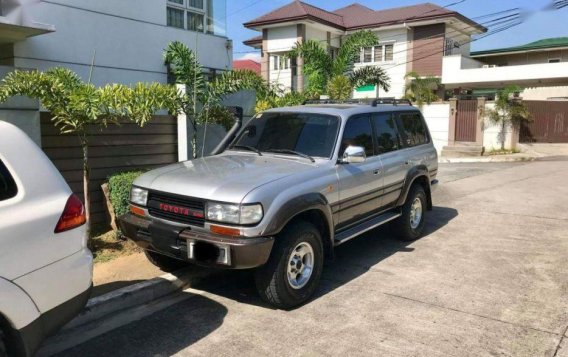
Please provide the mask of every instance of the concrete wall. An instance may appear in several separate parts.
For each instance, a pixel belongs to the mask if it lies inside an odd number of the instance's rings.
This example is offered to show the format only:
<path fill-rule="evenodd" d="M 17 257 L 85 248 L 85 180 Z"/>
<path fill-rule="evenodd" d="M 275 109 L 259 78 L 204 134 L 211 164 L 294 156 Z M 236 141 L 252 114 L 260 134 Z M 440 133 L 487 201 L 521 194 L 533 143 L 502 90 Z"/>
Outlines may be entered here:
<path fill-rule="evenodd" d="M 423 106 L 421 110 L 426 121 L 435 146 L 438 153 L 440 155 L 443 147 L 448 145 L 448 136 L 450 112 L 450 104 L 446 103 L 431 103 L 433 104 Z"/>
<path fill-rule="evenodd" d="M 524 100 L 548 100 L 556 98 L 568 98 L 568 86 L 553 86 L 551 87 L 533 87 L 525 88 L 521 95 Z"/>
<path fill-rule="evenodd" d="M 176 40 L 182 41 L 197 52 L 203 66 L 218 69 L 229 69 L 233 60 L 231 50 L 227 48 L 227 38 L 179 29 L 166 26 L 166 0 L 99 0 L 95 1 L 79 0 L 42 1 L 38 6 L 29 7 L 30 15 L 35 21 L 54 25 L 57 31 L 50 34 L 34 37 L 14 45 L 14 63 L 15 67 L 46 69 L 56 66 L 65 66 L 77 72 L 83 79 L 87 79 L 94 51 L 96 51 L 96 64 L 93 74 L 93 84 L 100 85 L 115 82 L 129 84 L 140 82 L 166 82 L 166 68 L 163 63 L 162 52 L 169 42 Z"/>
<path fill-rule="evenodd" d="M 484 120 L 483 143 L 486 152 L 489 152 L 493 150 L 501 150 L 501 140 L 502 134 L 500 125 L 494 125 L 490 123 L 487 119 Z M 513 137 L 513 132 L 511 127 L 507 127 L 504 133 L 505 137 L 505 149 L 512 149 Z M 493 109 L 495 108 L 494 102 L 488 102 L 486 105 L 486 110 Z"/>

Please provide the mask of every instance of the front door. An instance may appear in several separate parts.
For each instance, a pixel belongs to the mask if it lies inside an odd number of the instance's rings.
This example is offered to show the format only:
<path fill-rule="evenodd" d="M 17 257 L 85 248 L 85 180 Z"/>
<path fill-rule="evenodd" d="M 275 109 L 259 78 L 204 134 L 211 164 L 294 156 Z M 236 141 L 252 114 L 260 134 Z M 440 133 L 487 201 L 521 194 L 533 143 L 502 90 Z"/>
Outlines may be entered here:
<path fill-rule="evenodd" d="M 339 154 L 340 159 L 348 146 L 360 146 L 364 148 L 367 156 L 365 162 L 354 164 L 338 164 L 337 169 L 339 181 L 339 202 L 337 206 L 339 217 L 339 224 L 337 228 L 340 229 L 362 219 L 378 210 L 381 204 L 381 197 L 383 181 L 381 159 L 374 154 L 373 134 L 370 115 L 360 115 L 349 118 L 345 127 Z"/>

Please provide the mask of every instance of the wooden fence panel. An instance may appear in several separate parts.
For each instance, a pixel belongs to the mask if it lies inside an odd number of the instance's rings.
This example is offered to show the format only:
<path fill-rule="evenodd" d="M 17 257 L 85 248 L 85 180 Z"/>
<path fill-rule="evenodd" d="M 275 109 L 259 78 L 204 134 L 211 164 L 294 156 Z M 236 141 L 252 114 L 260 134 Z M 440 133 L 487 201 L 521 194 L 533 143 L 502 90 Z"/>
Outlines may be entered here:
<path fill-rule="evenodd" d="M 532 122 L 522 125 L 520 132 L 520 142 L 525 143 L 568 143 L 568 101 L 523 101 L 531 114 Z"/>
<path fill-rule="evenodd" d="M 93 128 L 89 129 L 90 139 L 89 155 L 90 163 L 91 182 L 89 189 L 91 196 L 91 218 L 94 225 L 108 224 L 109 219 L 100 185 L 105 182 L 110 175 L 120 172 L 154 168 L 177 162 L 177 121 L 174 117 L 166 116 L 156 116 L 153 120 L 142 128 L 132 123 L 122 123 L 118 126 L 112 125 L 105 129 Z M 72 134 L 60 134 L 58 129 L 52 124 L 50 113 L 41 113 L 42 149 L 60 171 L 72 189 L 79 197 L 83 198 L 82 169 L 82 153 L 78 138 Z"/>

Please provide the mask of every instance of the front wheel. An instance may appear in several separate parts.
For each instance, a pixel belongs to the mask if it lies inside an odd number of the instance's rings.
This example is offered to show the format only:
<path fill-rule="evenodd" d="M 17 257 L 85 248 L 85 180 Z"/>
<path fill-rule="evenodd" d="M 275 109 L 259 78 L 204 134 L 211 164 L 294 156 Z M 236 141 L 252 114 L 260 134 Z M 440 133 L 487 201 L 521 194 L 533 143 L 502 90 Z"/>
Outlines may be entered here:
<path fill-rule="evenodd" d="M 319 232 L 312 224 L 305 222 L 295 222 L 277 236 L 269 261 L 263 266 L 257 269 L 255 273 L 256 286 L 261 298 L 277 308 L 290 309 L 305 303 L 313 294 L 319 282 L 323 268 L 324 257 L 322 240 Z"/>
<path fill-rule="evenodd" d="M 190 265 L 190 263 L 185 262 L 181 260 L 176 259 L 147 250 L 145 250 L 145 254 L 149 262 L 151 263 L 160 269 L 165 272 L 173 272 L 181 269 Z"/>
<path fill-rule="evenodd" d="M 411 188 L 406 201 L 402 207 L 402 215 L 394 222 L 394 226 L 396 234 L 402 241 L 413 241 L 421 237 L 425 224 L 425 219 L 427 208 L 427 199 L 426 194 L 422 186 L 418 185 L 411 186 Z"/>
<path fill-rule="evenodd" d="M 6 357 L 8 356 L 6 347 L 4 335 L 2 331 L 0 329 L 0 357 Z"/>

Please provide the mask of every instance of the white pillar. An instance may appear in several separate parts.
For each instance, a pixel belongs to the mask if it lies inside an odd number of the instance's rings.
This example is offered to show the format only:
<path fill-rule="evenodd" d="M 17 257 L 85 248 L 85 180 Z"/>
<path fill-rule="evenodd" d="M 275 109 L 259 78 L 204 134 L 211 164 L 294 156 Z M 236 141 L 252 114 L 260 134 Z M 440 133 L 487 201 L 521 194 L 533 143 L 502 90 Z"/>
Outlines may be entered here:
<path fill-rule="evenodd" d="M 188 161 L 188 125 L 187 118 L 185 113 L 180 113 L 177 118 L 177 126 L 178 148 L 178 161 Z M 177 87 L 179 91 L 182 91 L 182 93 L 185 93 L 185 86 L 178 84 Z"/>

